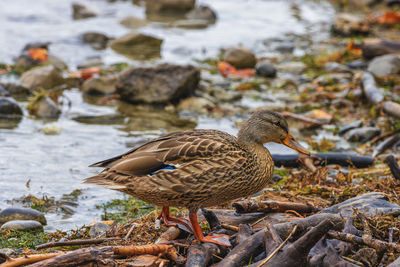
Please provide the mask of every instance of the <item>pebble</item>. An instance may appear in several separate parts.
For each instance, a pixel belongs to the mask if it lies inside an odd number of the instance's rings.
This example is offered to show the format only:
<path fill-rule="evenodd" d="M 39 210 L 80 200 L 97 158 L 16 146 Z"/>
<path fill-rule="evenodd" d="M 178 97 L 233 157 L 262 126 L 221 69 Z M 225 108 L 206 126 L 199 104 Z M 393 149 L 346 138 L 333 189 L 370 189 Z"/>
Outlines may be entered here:
<path fill-rule="evenodd" d="M 338 134 L 342 136 L 343 135 L 347 132 L 351 130 L 356 128 L 360 128 L 363 124 L 363 122 L 362 120 L 358 120 L 344 125 L 340 127 Z"/>
<path fill-rule="evenodd" d="M 93 238 L 102 236 L 106 231 L 110 229 L 110 226 L 104 223 L 100 222 L 98 222 L 91 227 L 89 231 L 89 236 Z"/>
<path fill-rule="evenodd" d="M 73 19 L 77 20 L 79 19 L 83 19 L 98 16 L 97 11 L 96 11 L 92 8 L 82 3 L 74 3 L 72 4 L 73 14 Z"/>
<path fill-rule="evenodd" d="M 198 6 L 186 14 L 186 18 L 190 20 L 202 20 L 206 22 L 208 24 L 212 24 L 216 22 L 217 16 L 214 10 L 209 7 L 205 5 L 200 5 Z"/>
<path fill-rule="evenodd" d="M 346 139 L 351 142 L 359 142 L 364 143 L 370 140 L 381 133 L 381 132 L 380 128 L 376 127 L 360 127 L 362 128 L 358 128 L 350 130 L 346 135 Z"/>
<path fill-rule="evenodd" d="M 0 84 L 0 96 L 5 97 L 6 97 L 10 96 L 10 93 L 5 89 L 3 85 Z"/>
<path fill-rule="evenodd" d="M 299 75 L 303 73 L 306 69 L 307 68 L 305 64 L 304 63 L 299 61 L 294 61 L 296 62 L 287 62 L 283 63 L 278 66 L 278 70 L 283 72 L 287 72 L 295 75 Z"/>
<path fill-rule="evenodd" d="M 54 119 L 58 118 L 61 113 L 61 111 L 57 104 L 50 98 L 46 96 L 43 96 L 37 101 L 30 106 L 29 110 L 30 114 L 43 119 Z"/>
<path fill-rule="evenodd" d="M 370 30 L 368 23 L 361 18 L 352 14 L 348 13 L 342 13 L 338 14 L 332 27 L 332 31 L 337 34 L 345 36 L 347 36 L 355 34 L 367 34 Z"/>
<path fill-rule="evenodd" d="M 11 220 L 13 221 L 8 221 L 8 222 L 2 225 L 0 229 L 17 230 L 23 231 L 36 230 L 43 230 L 43 225 L 40 223 L 36 221 L 32 220 Z"/>
<path fill-rule="evenodd" d="M 166 14 L 170 15 L 173 14 L 183 14 L 191 10 L 195 7 L 195 0 L 147 0 L 145 1 L 146 5 L 146 14 L 161 14 L 159 15 Z"/>
<path fill-rule="evenodd" d="M 136 29 L 147 25 L 148 22 L 144 19 L 139 18 L 132 16 L 126 16 L 128 17 L 124 17 L 120 22 L 120 24 L 128 28 L 132 29 Z"/>
<path fill-rule="evenodd" d="M 199 97 L 190 97 L 180 101 L 179 105 L 177 107 L 178 111 L 187 110 L 192 111 L 199 114 L 206 114 L 208 113 L 210 109 L 215 107 L 215 104 L 209 100 L 205 98 Z"/>
<path fill-rule="evenodd" d="M 17 102 L 13 99 L 9 97 L 0 97 L 0 118 L 3 117 L 11 117 L 22 116 L 23 114 L 22 110 L 19 106 Z"/>
<path fill-rule="evenodd" d="M 368 67 L 368 71 L 377 76 L 383 76 L 399 74 L 400 72 L 400 56 L 399 56 L 395 54 L 389 54 L 385 55 L 376 57 L 369 63 Z"/>
<path fill-rule="evenodd" d="M 34 209 L 28 208 L 18 208 L 11 207 L 3 209 L 0 213 L 0 223 L 4 223 L 13 220 L 34 220 L 39 222 L 44 225 L 48 224 L 47 223 L 46 219 L 43 213 L 40 212 Z"/>
<path fill-rule="evenodd" d="M 44 66 L 36 67 L 28 71 L 23 73 L 20 79 L 21 85 L 30 89 L 31 90 L 39 90 L 40 88 L 47 89 L 51 89 L 55 87 L 64 83 L 64 79 L 54 66 L 50 65 Z"/>
<path fill-rule="evenodd" d="M 263 61 L 258 63 L 257 64 L 255 67 L 257 75 L 262 76 L 267 78 L 271 78 L 276 77 L 277 71 L 275 67 L 267 61 Z"/>
<path fill-rule="evenodd" d="M 90 44 L 91 47 L 97 50 L 101 50 L 106 48 L 109 40 L 111 39 L 106 35 L 102 33 L 98 32 L 87 32 L 82 35 L 82 39 L 84 43 Z"/>
<path fill-rule="evenodd" d="M 240 47 L 236 48 L 227 49 L 224 54 L 223 59 L 227 62 L 235 67 L 240 69 L 245 68 L 253 68 L 256 64 L 256 58 L 254 54 L 250 51 L 246 49 Z"/>
<path fill-rule="evenodd" d="M 106 76 L 102 76 L 100 77 L 94 77 L 87 80 L 82 84 L 82 90 L 84 93 L 91 94 L 97 94 L 104 95 L 111 94 L 115 93 L 116 89 L 115 85 L 117 78 L 116 76 L 104 77 Z"/>
<path fill-rule="evenodd" d="M 346 64 L 346 66 L 350 68 L 351 69 L 361 69 L 363 70 L 367 68 L 368 67 L 367 63 L 363 60 L 362 59 L 358 59 L 353 61 L 352 61 Z"/>

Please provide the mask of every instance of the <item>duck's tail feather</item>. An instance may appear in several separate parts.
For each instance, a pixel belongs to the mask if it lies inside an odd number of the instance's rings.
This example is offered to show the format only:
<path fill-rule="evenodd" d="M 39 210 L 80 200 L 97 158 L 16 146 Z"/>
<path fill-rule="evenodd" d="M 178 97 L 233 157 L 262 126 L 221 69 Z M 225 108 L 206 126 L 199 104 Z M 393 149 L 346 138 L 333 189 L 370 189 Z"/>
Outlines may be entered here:
<path fill-rule="evenodd" d="M 113 180 L 107 179 L 101 176 L 97 175 L 85 179 L 84 178 L 83 183 L 94 184 L 102 186 L 110 189 L 117 190 L 122 190 L 126 189 L 126 186 L 115 182 Z"/>

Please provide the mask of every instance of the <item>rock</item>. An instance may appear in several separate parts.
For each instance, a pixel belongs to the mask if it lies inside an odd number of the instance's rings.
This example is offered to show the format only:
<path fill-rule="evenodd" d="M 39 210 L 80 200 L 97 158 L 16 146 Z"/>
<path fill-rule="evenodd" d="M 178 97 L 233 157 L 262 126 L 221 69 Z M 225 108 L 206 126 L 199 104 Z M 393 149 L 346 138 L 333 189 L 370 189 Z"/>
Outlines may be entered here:
<path fill-rule="evenodd" d="M 238 47 L 240 48 L 235 48 L 227 49 L 224 54 L 223 59 L 230 64 L 240 69 L 241 68 L 253 68 L 256 64 L 256 58 L 254 54 L 250 51 L 246 49 L 242 48 Z"/>
<path fill-rule="evenodd" d="M 103 95 L 112 94 L 116 92 L 115 84 L 118 78 L 114 76 L 110 77 L 106 77 L 102 76 L 101 77 L 97 77 L 91 78 L 85 81 L 82 85 L 82 90 L 84 93 L 93 94 L 98 94 Z"/>
<path fill-rule="evenodd" d="M 232 103 L 241 99 L 242 99 L 243 95 L 240 93 L 236 91 L 217 90 L 213 90 L 212 94 L 218 101 L 216 102 L 223 102 Z"/>
<path fill-rule="evenodd" d="M 31 115 L 33 115 L 39 118 L 46 119 L 56 119 L 61 114 L 61 110 L 60 109 L 54 101 L 50 98 L 46 96 L 41 96 L 33 102 L 28 105 L 28 109 Z"/>
<path fill-rule="evenodd" d="M 396 204 L 389 202 L 387 197 L 385 194 L 378 192 L 371 192 L 347 200 L 341 203 L 332 206 L 323 210 L 321 213 L 327 213 L 340 214 L 345 217 L 353 216 L 352 215 L 354 211 L 353 208 L 356 208 L 366 216 L 378 216 L 392 215 L 396 216 L 400 215 L 400 206 Z"/>
<path fill-rule="evenodd" d="M 22 109 L 20 108 L 18 104 L 14 99 L 7 97 L 0 97 L 0 118 L 7 118 L 14 117 L 18 117 L 23 115 Z"/>
<path fill-rule="evenodd" d="M 136 32 L 132 32 L 112 41 L 110 47 L 118 53 L 125 55 L 134 59 L 146 59 L 156 57 L 160 57 L 161 45 L 164 40 L 151 36 Z"/>
<path fill-rule="evenodd" d="M 190 12 L 186 14 L 186 18 L 190 20 L 201 20 L 205 21 L 209 24 L 214 24 L 217 18 L 216 13 L 210 7 L 203 5 L 199 5 L 194 9 L 190 11 Z"/>
<path fill-rule="evenodd" d="M 0 97 L 6 97 L 10 96 L 10 93 L 5 89 L 3 85 L 0 84 Z"/>
<path fill-rule="evenodd" d="M 20 79 L 21 85 L 30 89 L 31 90 L 37 90 L 41 88 L 46 89 L 51 89 L 55 87 L 64 83 L 64 79 L 54 66 L 49 65 L 47 66 L 36 67 L 22 74 Z"/>
<path fill-rule="evenodd" d="M 37 221 L 44 225 L 48 224 L 47 223 L 46 219 L 43 213 L 40 212 L 34 209 L 28 208 L 15 208 L 12 207 L 4 209 L 0 212 L 0 223 L 5 223 L 9 221 L 16 220 L 32 220 Z"/>
<path fill-rule="evenodd" d="M 8 91 L 10 95 L 17 98 L 18 99 L 21 97 L 26 97 L 30 95 L 31 95 L 31 91 L 27 88 L 21 85 L 14 83 L 2 83 L 1 85 Z"/>
<path fill-rule="evenodd" d="M 89 231 L 89 236 L 93 238 L 102 236 L 107 231 L 110 229 L 110 226 L 105 223 L 101 222 L 98 222 L 91 227 Z"/>
<path fill-rule="evenodd" d="M 108 42 L 110 39 L 108 36 L 102 33 L 96 32 L 86 32 L 88 33 L 84 33 L 81 37 L 83 42 L 89 44 L 93 48 L 99 50 L 105 49 L 107 46 Z"/>
<path fill-rule="evenodd" d="M 368 71 L 375 75 L 376 76 L 380 76 L 395 75 L 400 73 L 400 56 L 399 56 L 395 54 L 386 54 L 388 55 L 384 55 L 376 57 L 369 63 L 368 67 Z"/>
<path fill-rule="evenodd" d="M 116 84 L 117 92 L 121 95 L 121 99 L 129 102 L 138 103 L 166 103 L 178 100 L 183 97 L 187 96 L 194 92 L 198 85 L 200 77 L 200 72 L 194 66 L 181 66 L 175 65 L 163 64 L 158 66 L 149 68 L 140 68 L 128 69 L 121 74 Z"/>
<path fill-rule="evenodd" d="M 352 14 L 346 13 L 340 13 L 342 14 L 338 14 L 332 27 L 332 31 L 337 34 L 340 35 L 347 36 L 357 34 L 368 34 L 370 30 L 370 28 L 367 22 L 360 18 Z"/>
<path fill-rule="evenodd" d="M 190 97 L 180 101 L 179 105 L 177 107 L 178 111 L 186 110 L 191 111 L 192 111 L 199 114 L 206 114 L 208 113 L 210 109 L 215 107 L 215 104 L 209 100 L 205 98 L 199 97 Z"/>
<path fill-rule="evenodd" d="M 278 66 L 278 70 L 282 72 L 286 72 L 297 75 L 302 74 L 306 69 L 307 68 L 305 64 L 304 63 L 299 61 L 300 62 L 286 62 L 282 63 Z"/>
<path fill-rule="evenodd" d="M 62 71 L 67 70 L 68 68 L 67 64 L 60 58 L 54 55 L 50 54 L 48 55 L 48 59 L 46 63 L 54 66 L 57 70 Z"/>
<path fill-rule="evenodd" d="M 363 122 L 362 120 L 358 120 L 344 125 L 340 127 L 338 134 L 341 136 L 345 134 L 347 132 L 351 130 L 356 128 L 360 128 L 363 124 Z"/>
<path fill-rule="evenodd" d="M 374 38 L 364 39 L 361 46 L 362 52 L 363 57 L 367 59 L 371 59 L 377 56 L 379 56 L 387 54 L 396 54 L 400 55 L 400 42 L 395 42 L 390 40 Z"/>
<path fill-rule="evenodd" d="M 11 220 L 13 221 L 8 221 L 8 222 L 2 225 L 0 229 L 6 230 L 4 229 L 11 230 L 24 231 L 39 230 L 43 230 L 43 228 L 42 224 L 36 221 L 32 220 Z"/>
<path fill-rule="evenodd" d="M 81 62 L 78 64 L 77 68 L 79 69 L 83 69 L 93 67 L 100 67 L 104 65 L 104 64 L 100 56 L 91 56 L 86 58 Z"/>
<path fill-rule="evenodd" d="M 173 23 L 173 24 L 175 27 L 191 29 L 203 29 L 208 27 L 209 23 L 205 20 L 179 20 Z"/>
<path fill-rule="evenodd" d="M 72 4 L 73 14 L 73 19 L 77 20 L 79 19 L 83 19 L 97 16 L 98 15 L 96 11 L 86 5 L 82 3 L 74 3 Z"/>
<path fill-rule="evenodd" d="M 363 143 L 368 141 L 370 140 L 381 133 L 381 132 L 380 128 L 376 127 L 360 127 L 362 128 L 358 128 L 350 130 L 346 135 L 346 139 L 351 142 L 359 142 Z"/>
<path fill-rule="evenodd" d="M 120 21 L 120 24 L 128 28 L 132 29 L 136 29 L 147 25 L 147 21 L 144 19 L 139 18 L 131 16 L 128 16 L 124 18 Z"/>
<path fill-rule="evenodd" d="M 295 48 L 295 44 L 292 42 L 280 42 L 277 46 L 276 44 L 275 50 L 282 53 L 291 53 L 293 52 Z"/>
<path fill-rule="evenodd" d="M 257 75 L 258 75 L 265 77 L 270 78 L 276 77 L 276 76 L 277 71 L 276 68 L 267 61 L 261 61 L 263 62 L 259 62 L 255 67 Z"/>
<path fill-rule="evenodd" d="M 195 0 L 146 0 L 146 14 L 183 14 L 193 9 L 195 5 Z"/>
<path fill-rule="evenodd" d="M 367 68 L 368 67 L 367 63 L 363 60 L 362 59 L 359 59 L 352 61 L 346 64 L 346 66 L 352 69 L 361 69 L 363 70 Z"/>
<path fill-rule="evenodd" d="M 350 72 L 350 70 L 348 66 L 343 65 L 336 62 L 327 62 L 324 66 L 325 70 L 329 73 L 338 72 Z"/>

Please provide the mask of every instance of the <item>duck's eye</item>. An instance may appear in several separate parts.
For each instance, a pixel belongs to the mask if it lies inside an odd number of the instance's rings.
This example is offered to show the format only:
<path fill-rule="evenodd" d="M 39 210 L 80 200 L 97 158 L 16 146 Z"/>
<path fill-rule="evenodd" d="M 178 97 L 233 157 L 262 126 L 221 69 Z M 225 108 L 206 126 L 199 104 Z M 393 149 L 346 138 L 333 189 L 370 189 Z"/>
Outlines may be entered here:
<path fill-rule="evenodd" d="M 280 121 L 278 121 L 274 123 L 275 125 L 280 126 Z"/>

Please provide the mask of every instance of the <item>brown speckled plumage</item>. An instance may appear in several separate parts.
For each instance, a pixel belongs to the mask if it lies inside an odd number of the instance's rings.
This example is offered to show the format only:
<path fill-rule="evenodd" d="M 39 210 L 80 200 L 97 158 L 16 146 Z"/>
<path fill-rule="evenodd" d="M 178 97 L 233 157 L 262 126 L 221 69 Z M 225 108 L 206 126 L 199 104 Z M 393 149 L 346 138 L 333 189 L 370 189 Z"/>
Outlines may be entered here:
<path fill-rule="evenodd" d="M 216 205 L 231 200 L 253 194 L 264 188 L 272 176 L 274 163 L 269 152 L 262 144 L 268 142 L 281 142 L 289 136 L 286 121 L 279 114 L 268 111 L 258 111 L 244 123 L 237 138 L 227 133 L 215 130 L 191 130 L 171 133 L 148 142 L 124 154 L 92 165 L 96 167 L 105 167 L 103 171 L 96 176 L 88 178 L 84 182 L 96 184 L 127 193 L 149 203 L 161 206 L 171 206 L 186 207 L 191 211 L 195 212 L 198 208 Z M 177 169 L 162 169 L 167 165 L 173 165 Z"/>

